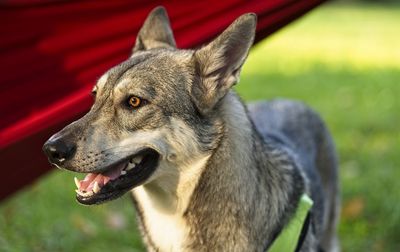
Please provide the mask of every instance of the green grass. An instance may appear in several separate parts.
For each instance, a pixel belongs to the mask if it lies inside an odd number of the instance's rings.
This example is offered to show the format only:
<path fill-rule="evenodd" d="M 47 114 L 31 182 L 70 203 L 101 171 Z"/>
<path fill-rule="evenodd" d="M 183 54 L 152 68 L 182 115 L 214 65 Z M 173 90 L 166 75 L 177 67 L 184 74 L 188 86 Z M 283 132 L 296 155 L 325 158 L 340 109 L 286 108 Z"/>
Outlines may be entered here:
<path fill-rule="evenodd" d="M 243 70 L 242 81 L 237 87 L 238 92 L 247 100 L 266 99 L 277 97 L 286 97 L 304 101 L 321 113 L 333 134 L 340 157 L 343 210 L 339 229 L 343 251 L 400 251 L 400 193 L 397 181 L 400 176 L 400 100 L 400 5 L 383 6 L 368 4 L 354 4 L 332 3 L 321 7 L 279 33 L 257 45 L 252 51 Z M 54 171 L 0 205 L 0 251 L 100 251 L 107 250 L 122 251 L 143 250 L 136 227 L 134 213 L 130 200 L 126 197 L 102 206 L 86 207 L 74 203 L 73 174 Z"/>

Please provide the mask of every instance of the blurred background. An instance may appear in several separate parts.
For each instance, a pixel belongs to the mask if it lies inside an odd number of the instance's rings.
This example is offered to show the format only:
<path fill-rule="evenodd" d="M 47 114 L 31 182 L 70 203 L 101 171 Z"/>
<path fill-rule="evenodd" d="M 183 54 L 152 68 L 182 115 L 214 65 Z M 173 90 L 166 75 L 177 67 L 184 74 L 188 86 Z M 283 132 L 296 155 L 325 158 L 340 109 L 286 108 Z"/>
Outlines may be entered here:
<path fill-rule="evenodd" d="M 324 4 L 275 34 L 257 44 L 252 50 L 242 72 L 241 83 L 236 87 L 239 94 L 247 101 L 285 97 L 303 101 L 310 105 L 322 115 L 333 134 L 340 157 L 340 165 L 342 196 L 342 211 L 339 232 L 343 251 L 400 251 L 400 193 L 398 181 L 400 171 L 400 1 L 332 1 Z M 87 207 L 75 203 L 75 187 L 72 173 L 55 170 L 40 178 L 33 184 L 0 203 L 0 251 L 101 251 L 105 250 L 124 251 L 144 251 L 135 222 L 135 213 L 129 197 L 124 197 L 104 205 Z"/>

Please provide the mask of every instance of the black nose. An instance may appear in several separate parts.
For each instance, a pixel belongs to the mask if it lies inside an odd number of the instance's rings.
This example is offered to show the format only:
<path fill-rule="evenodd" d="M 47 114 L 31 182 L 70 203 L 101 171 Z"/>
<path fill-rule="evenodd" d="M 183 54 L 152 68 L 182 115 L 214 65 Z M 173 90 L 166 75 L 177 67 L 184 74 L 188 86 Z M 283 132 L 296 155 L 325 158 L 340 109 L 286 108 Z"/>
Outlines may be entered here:
<path fill-rule="evenodd" d="M 43 145 L 43 149 L 44 153 L 48 156 L 50 162 L 54 164 L 60 165 L 71 158 L 75 153 L 76 149 L 76 147 L 74 144 L 66 142 L 62 138 L 59 138 L 55 139 L 50 139 Z"/>

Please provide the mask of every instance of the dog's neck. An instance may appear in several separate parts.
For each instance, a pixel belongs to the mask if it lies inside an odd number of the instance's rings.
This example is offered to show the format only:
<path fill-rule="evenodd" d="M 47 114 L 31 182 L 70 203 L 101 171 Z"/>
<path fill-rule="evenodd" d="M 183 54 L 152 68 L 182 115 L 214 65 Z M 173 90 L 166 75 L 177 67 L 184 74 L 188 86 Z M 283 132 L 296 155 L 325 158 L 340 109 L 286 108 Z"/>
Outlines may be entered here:
<path fill-rule="evenodd" d="M 221 102 L 219 114 L 224 126 L 224 130 L 217 148 L 211 154 L 200 157 L 184 170 L 173 187 L 162 186 L 162 183 L 155 182 L 138 188 L 133 191 L 141 218 L 145 239 L 150 248 L 154 248 L 163 251 L 173 251 L 185 249 L 197 251 L 202 250 L 257 250 L 249 246 L 253 244 L 267 244 L 279 230 L 277 224 L 286 208 L 286 201 L 292 197 L 283 190 L 278 190 L 282 186 L 292 183 L 291 167 L 287 167 L 287 174 L 282 173 L 279 164 L 275 164 L 273 157 L 268 157 L 268 147 L 263 144 L 261 139 L 251 123 L 245 107 L 232 91 Z M 247 244 L 245 248 L 235 247 L 235 244 Z M 268 220 L 265 219 L 265 211 L 268 211 Z M 173 191 L 164 188 L 176 188 Z M 273 154 L 278 156 L 283 153 Z"/>
<path fill-rule="evenodd" d="M 183 243 L 187 238 L 189 231 L 188 225 L 183 216 L 186 210 L 193 192 L 198 181 L 202 171 L 206 166 L 208 155 L 197 160 L 187 167 L 183 168 L 186 172 L 174 175 L 178 177 L 178 180 L 170 179 L 161 179 L 153 181 L 143 186 L 137 187 L 132 191 L 141 226 L 141 231 L 149 251 L 179 251 L 183 248 Z"/>

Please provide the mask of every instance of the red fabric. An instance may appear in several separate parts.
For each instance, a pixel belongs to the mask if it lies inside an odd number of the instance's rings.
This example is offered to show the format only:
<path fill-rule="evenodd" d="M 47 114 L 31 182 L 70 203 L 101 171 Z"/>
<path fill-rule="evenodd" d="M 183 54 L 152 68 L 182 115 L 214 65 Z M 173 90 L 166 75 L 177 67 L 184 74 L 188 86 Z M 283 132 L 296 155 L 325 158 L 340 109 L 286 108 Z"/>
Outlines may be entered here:
<path fill-rule="evenodd" d="M 49 136 L 84 113 L 92 103 L 89 92 L 98 77 L 109 68 L 127 58 L 134 43 L 136 34 L 150 10 L 158 5 L 164 5 L 168 11 L 178 46 L 184 48 L 198 46 L 210 40 L 240 15 L 247 12 L 258 13 L 257 42 L 324 1 L 322 0 L 247 0 L 213 1 L 209 0 L 195 1 L 158 1 L 106 0 L 98 1 L 10 0 L 0 2 L 0 68 L 0 169 L 2 173 L 2 183 L 0 183 L 0 200 L 33 180 L 51 168 L 41 150 L 42 145 Z"/>

